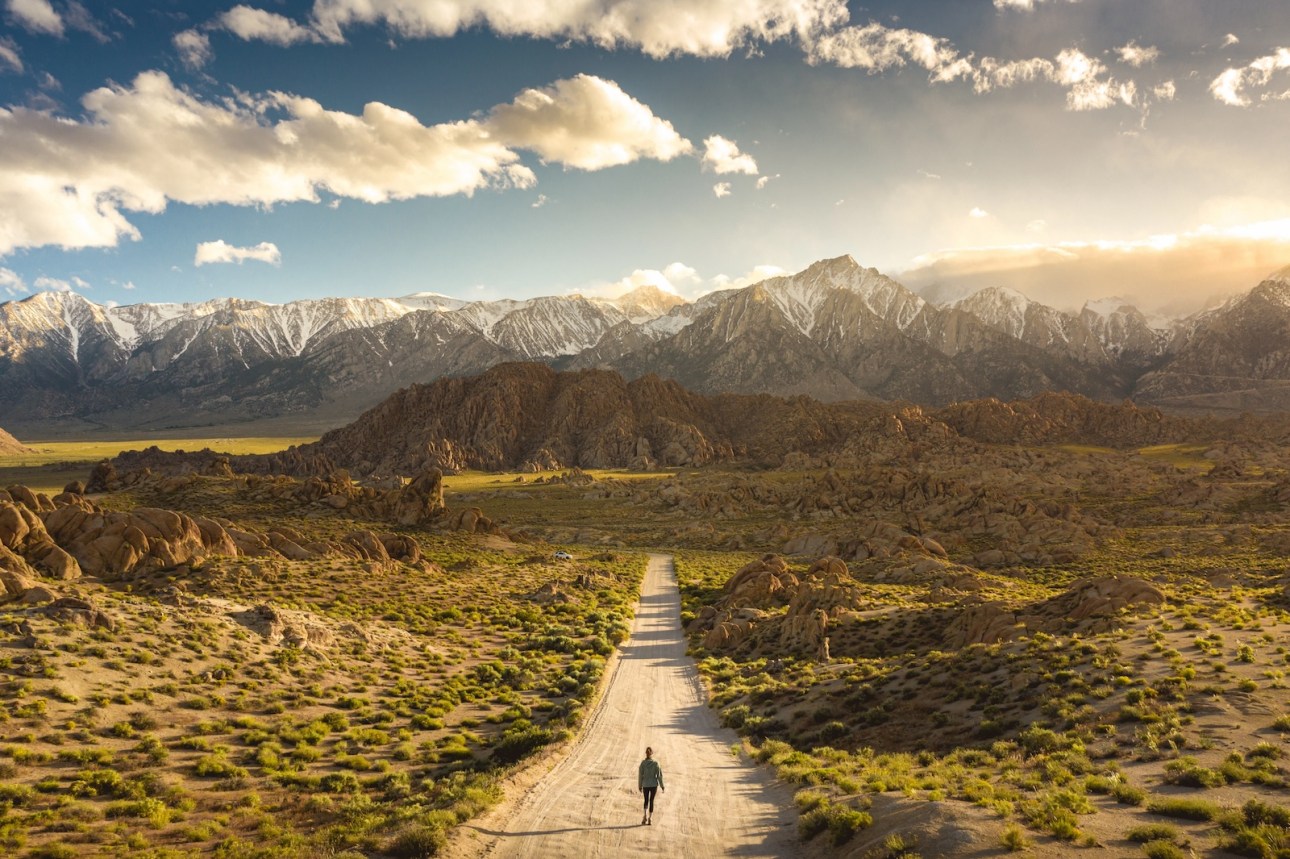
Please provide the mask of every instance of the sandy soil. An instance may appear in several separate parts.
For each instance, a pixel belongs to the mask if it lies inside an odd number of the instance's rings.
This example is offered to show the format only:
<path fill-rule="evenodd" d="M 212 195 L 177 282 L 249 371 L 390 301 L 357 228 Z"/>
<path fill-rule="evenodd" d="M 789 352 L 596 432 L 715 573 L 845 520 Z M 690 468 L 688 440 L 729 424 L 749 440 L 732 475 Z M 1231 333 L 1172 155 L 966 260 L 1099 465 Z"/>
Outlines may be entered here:
<path fill-rule="evenodd" d="M 496 857 L 564 857 L 699 856 L 786 857 L 799 854 L 790 790 L 776 783 L 769 772 L 732 753 L 738 736 L 719 725 L 714 712 L 706 706 L 704 692 L 693 660 L 687 656 L 679 618 L 680 604 L 672 558 L 657 554 L 651 557 L 632 634 L 614 665 L 603 696 L 570 752 L 537 776 L 536 783 L 523 796 L 464 828 L 472 831 L 454 844 L 454 854 Z M 666 790 L 658 794 L 652 826 L 641 826 L 641 800 L 636 781 L 637 766 L 648 744 L 663 768 Z"/>

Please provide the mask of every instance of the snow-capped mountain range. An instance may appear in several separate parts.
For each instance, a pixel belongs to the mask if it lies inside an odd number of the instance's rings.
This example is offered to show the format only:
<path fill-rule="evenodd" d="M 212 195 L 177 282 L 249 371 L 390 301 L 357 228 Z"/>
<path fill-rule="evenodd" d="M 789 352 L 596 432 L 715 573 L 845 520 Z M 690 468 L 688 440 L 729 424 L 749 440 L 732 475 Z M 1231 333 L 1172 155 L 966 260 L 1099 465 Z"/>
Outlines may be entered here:
<path fill-rule="evenodd" d="M 197 303 L 104 307 L 72 292 L 46 292 L 0 305 L 0 423 L 11 428 L 71 428 L 80 420 L 122 429 L 166 428 L 278 418 L 323 425 L 350 418 L 401 386 L 442 376 L 474 373 L 506 360 L 535 360 L 565 368 L 610 367 L 633 377 L 651 372 L 676 378 L 694 390 L 810 394 L 827 399 L 877 397 L 935 404 L 988 395 L 1011 398 L 1060 388 L 1103 399 L 1130 397 L 1176 406 L 1280 408 L 1290 384 L 1290 267 L 1274 274 L 1250 292 L 1185 320 L 1156 319 L 1116 299 L 1087 303 L 1079 313 L 1062 312 L 1007 289 L 989 288 L 945 305 L 932 304 L 881 273 L 844 256 L 737 290 L 714 292 L 692 303 L 648 285 L 613 300 L 570 295 L 471 303 L 428 291 L 395 298 L 334 298 L 275 304 L 233 298 Z"/>

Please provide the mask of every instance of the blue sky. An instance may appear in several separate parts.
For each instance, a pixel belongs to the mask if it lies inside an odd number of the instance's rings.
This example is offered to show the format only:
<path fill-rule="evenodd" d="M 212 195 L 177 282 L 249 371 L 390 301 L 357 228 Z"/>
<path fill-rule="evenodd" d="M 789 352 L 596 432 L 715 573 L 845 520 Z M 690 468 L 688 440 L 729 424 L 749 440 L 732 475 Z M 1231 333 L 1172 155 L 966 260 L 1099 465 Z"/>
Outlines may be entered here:
<path fill-rule="evenodd" d="M 1290 28 L 1284 0 L 950 0 L 847 4 L 839 0 L 433 0 L 328 0 L 250 3 L 136 2 L 114 9 L 66 0 L 2 0 L 0 42 L 0 300 L 47 288 L 72 288 L 99 302 L 188 301 L 231 295 L 277 301 L 332 295 L 394 296 L 427 289 L 464 298 L 519 297 L 577 291 L 612 294 L 636 283 L 657 283 L 689 296 L 844 253 L 939 295 L 1000 283 L 1064 307 L 1119 294 L 1152 308 L 1180 313 L 1212 295 L 1246 289 L 1290 259 Z"/>

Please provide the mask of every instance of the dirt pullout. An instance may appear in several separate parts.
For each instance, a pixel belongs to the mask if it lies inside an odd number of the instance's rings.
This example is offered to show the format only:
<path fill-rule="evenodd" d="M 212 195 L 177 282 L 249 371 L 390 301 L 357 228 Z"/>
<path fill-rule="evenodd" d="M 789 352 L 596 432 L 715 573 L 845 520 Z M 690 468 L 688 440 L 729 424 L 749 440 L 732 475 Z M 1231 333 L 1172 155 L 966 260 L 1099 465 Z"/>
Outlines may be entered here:
<path fill-rule="evenodd" d="M 455 841 L 453 855 L 498 857 L 578 857 L 693 856 L 789 857 L 799 854 L 791 792 L 768 773 L 731 752 L 739 738 L 721 725 L 708 705 L 694 662 L 688 656 L 679 617 L 679 595 L 671 556 L 653 555 L 650 562 L 633 631 L 613 669 L 603 697 L 576 744 L 544 774 L 528 792 L 467 828 L 472 836 Z M 637 766 L 646 745 L 651 746 L 664 771 L 666 790 L 657 796 L 653 825 L 641 826 L 641 800 L 636 781 Z"/>

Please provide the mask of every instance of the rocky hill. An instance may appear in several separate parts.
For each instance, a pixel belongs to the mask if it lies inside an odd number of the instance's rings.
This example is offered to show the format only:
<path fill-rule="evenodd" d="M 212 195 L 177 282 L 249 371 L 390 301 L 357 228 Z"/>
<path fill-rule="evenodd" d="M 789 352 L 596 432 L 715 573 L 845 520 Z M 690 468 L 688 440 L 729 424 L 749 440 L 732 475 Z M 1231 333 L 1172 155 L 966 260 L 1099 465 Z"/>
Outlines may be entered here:
<path fill-rule="evenodd" d="M 730 461 L 760 467 L 850 466 L 877 456 L 903 460 L 930 452 L 970 454 L 979 445 L 1036 445 L 1077 444 L 1124 448 L 1187 440 L 1283 439 L 1290 433 L 1287 420 L 1268 418 L 1240 421 L 1172 417 L 1131 403 L 1105 404 L 1078 395 L 1046 393 L 1035 398 L 1007 403 L 994 399 L 967 401 L 938 410 L 863 400 L 824 402 L 809 398 L 745 394 L 702 395 L 654 375 L 630 379 L 610 370 L 557 371 L 541 363 L 502 363 L 477 376 L 447 378 L 402 389 L 348 425 L 327 433 L 317 442 L 267 456 L 225 456 L 215 451 L 167 453 L 155 448 L 121 455 L 110 466 L 116 474 L 147 469 L 163 473 L 232 471 L 258 474 L 327 475 L 341 468 L 361 477 L 409 476 L 431 469 L 528 470 L 628 467 L 695 467 Z"/>
<path fill-rule="evenodd" d="M 31 449 L 25 446 L 2 428 L 0 428 L 0 456 L 31 452 Z"/>
<path fill-rule="evenodd" d="M 891 279 L 845 255 L 740 289 L 713 292 L 692 303 L 648 286 L 611 301 L 574 295 L 469 303 L 426 292 L 395 299 L 328 299 L 275 305 L 232 298 L 190 305 L 100 306 L 74 293 L 44 293 L 0 305 L 0 408 L 12 428 L 84 427 L 83 421 L 118 430 L 157 430 L 278 419 L 302 428 L 342 424 L 409 383 L 475 374 L 499 363 L 531 359 L 562 369 L 610 369 L 632 379 L 657 374 L 701 393 L 807 394 L 821 400 L 886 399 L 936 406 L 988 396 L 1008 400 L 1061 390 L 1112 403 L 1126 397 L 1175 409 L 1274 410 L 1290 407 L 1290 358 L 1282 345 L 1290 328 L 1290 275 L 1284 271 L 1217 309 L 1183 320 L 1152 319 L 1119 301 L 1090 302 L 1076 315 L 1045 306 L 1005 289 L 987 289 L 945 306 L 933 305 Z"/>

